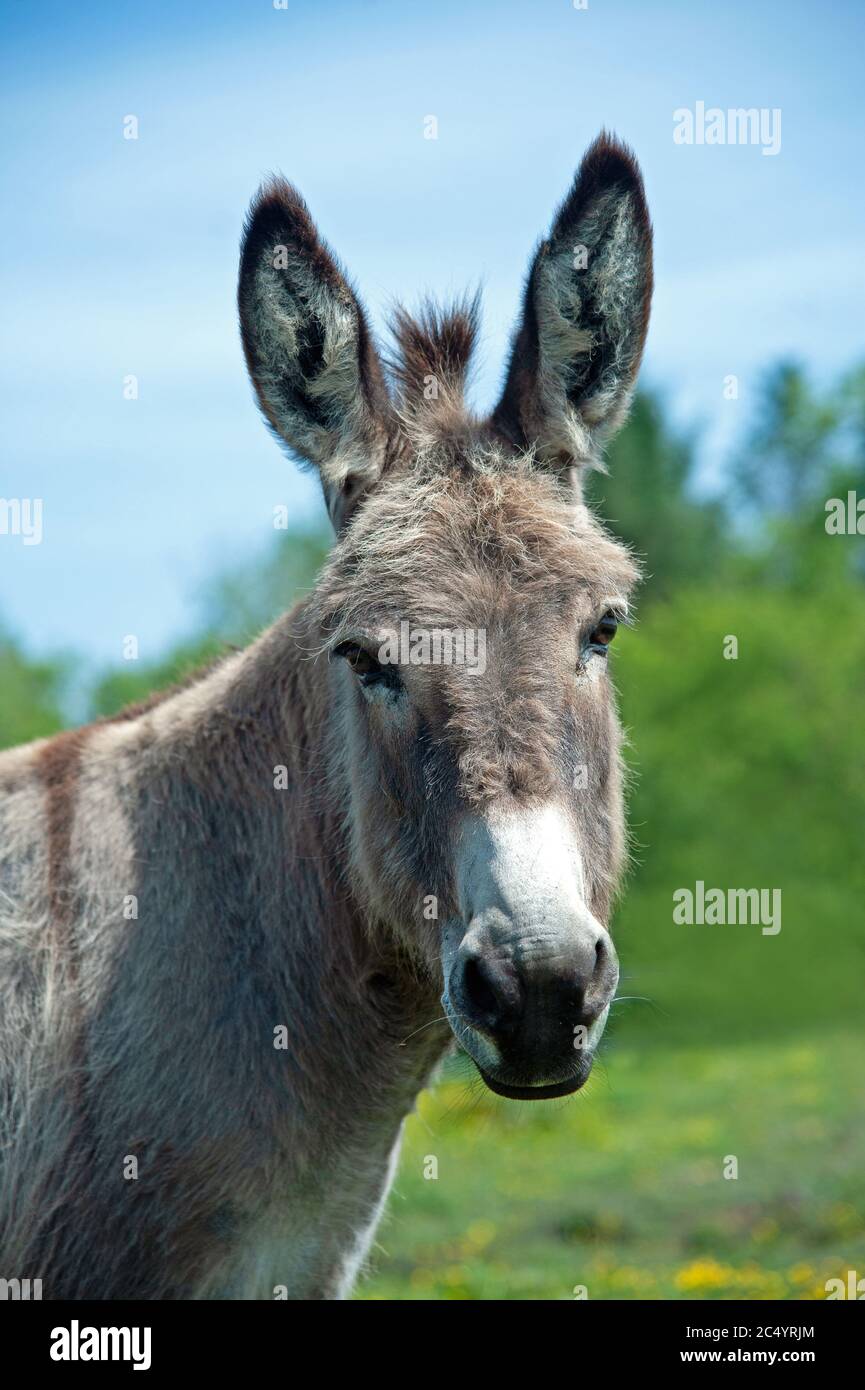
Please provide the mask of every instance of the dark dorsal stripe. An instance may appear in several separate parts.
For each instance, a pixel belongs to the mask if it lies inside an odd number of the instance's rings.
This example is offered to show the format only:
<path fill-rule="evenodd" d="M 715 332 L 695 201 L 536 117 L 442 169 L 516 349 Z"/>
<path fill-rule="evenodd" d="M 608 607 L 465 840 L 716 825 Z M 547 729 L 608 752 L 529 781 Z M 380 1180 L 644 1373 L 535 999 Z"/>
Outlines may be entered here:
<path fill-rule="evenodd" d="M 76 1127 L 83 1121 L 82 1106 L 86 1053 L 82 1012 L 79 994 L 79 961 L 76 925 L 79 912 L 78 891 L 72 852 L 72 839 L 83 750 L 92 729 L 86 727 L 58 734 L 37 753 L 37 770 L 43 784 L 45 799 L 47 854 L 47 885 L 46 889 L 49 943 L 49 970 L 56 974 L 59 997 L 67 999 L 69 1011 L 71 1100 L 76 1114 Z"/>
<path fill-rule="evenodd" d="M 67 937 L 75 919 L 75 885 L 71 856 L 71 844 L 82 750 L 90 731 L 85 727 L 60 734 L 50 740 L 37 754 L 37 770 L 44 786 L 47 842 L 47 894 L 49 915 L 54 929 Z"/>

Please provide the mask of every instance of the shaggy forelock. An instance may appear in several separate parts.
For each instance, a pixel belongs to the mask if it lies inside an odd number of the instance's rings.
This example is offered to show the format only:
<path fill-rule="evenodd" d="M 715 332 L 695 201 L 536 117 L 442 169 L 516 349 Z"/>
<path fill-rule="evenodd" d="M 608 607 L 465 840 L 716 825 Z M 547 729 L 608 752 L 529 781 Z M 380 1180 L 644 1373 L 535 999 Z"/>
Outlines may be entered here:
<path fill-rule="evenodd" d="M 613 595 L 626 595 L 639 575 L 634 558 L 555 477 L 537 470 L 530 456 L 508 456 L 492 445 L 479 443 L 471 453 L 455 459 L 445 439 L 423 460 L 384 480 L 370 504 L 361 511 L 333 553 L 320 582 L 316 600 L 322 626 L 335 644 L 347 630 L 373 626 L 378 622 L 405 617 L 416 623 L 480 624 L 516 596 L 566 607 L 584 595 L 587 606 Z"/>

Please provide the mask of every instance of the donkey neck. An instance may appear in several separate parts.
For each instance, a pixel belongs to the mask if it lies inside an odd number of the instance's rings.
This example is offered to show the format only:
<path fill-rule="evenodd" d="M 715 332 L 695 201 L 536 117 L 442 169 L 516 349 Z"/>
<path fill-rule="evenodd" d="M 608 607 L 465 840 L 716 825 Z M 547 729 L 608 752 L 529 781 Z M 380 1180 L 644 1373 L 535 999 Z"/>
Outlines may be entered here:
<path fill-rule="evenodd" d="M 237 991 L 238 954 L 255 978 L 242 991 L 250 1028 L 284 1029 L 284 1049 L 269 1047 L 269 1071 L 274 1085 L 324 1093 L 343 1125 L 349 1115 L 404 1114 L 445 1049 L 450 1034 L 441 1018 L 439 982 L 419 976 L 415 963 L 408 963 L 384 926 L 366 919 L 352 889 L 345 820 L 348 792 L 329 686 L 334 674 L 326 662 L 314 659 L 322 641 L 302 603 L 261 636 L 251 647 L 226 659 L 202 680 L 141 716 L 142 735 L 150 744 L 147 775 L 157 806 L 168 800 L 185 826 L 182 844 L 161 813 L 145 831 L 157 864 L 165 853 L 179 855 L 178 872 L 201 881 L 183 895 L 192 904 L 209 898 L 221 925 L 203 941 L 192 913 L 183 928 L 208 952 L 208 972 L 222 997 Z"/>

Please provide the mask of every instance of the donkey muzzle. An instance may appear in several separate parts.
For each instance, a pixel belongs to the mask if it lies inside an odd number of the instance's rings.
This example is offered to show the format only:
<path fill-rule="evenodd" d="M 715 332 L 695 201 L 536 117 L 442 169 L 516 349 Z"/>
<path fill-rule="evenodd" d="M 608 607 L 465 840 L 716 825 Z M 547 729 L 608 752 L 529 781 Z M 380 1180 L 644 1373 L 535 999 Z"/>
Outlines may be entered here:
<path fill-rule="evenodd" d="M 488 1084 L 503 1093 L 519 1092 L 522 1099 L 577 1090 L 587 1079 L 618 979 L 617 957 L 608 933 L 594 920 L 553 932 L 494 916 L 474 920 L 459 949 L 448 978 L 447 999 L 466 1030 L 462 1039 Z"/>
<path fill-rule="evenodd" d="M 447 926 L 443 941 L 445 976 L 444 1005 L 455 1033 L 492 1089 L 511 1098 L 532 1099 L 568 1094 L 586 1081 L 618 981 L 618 961 L 611 937 L 584 902 L 581 859 L 569 823 L 551 807 L 495 819 L 473 819 L 464 830 L 458 856 L 461 921 Z"/>

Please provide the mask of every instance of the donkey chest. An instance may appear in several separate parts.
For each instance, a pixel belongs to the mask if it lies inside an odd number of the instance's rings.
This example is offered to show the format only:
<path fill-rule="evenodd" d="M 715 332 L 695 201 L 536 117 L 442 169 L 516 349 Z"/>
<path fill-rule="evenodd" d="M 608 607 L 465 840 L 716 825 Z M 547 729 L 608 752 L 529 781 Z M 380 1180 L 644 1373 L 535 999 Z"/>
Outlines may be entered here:
<path fill-rule="evenodd" d="M 241 1231 L 228 1257 L 199 1290 L 199 1296 L 262 1300 L 347 1299 L 367 1257 L 397 1168 L 402 1130 L 383 1154 L 348 1153 L 333 1174 L 311 1188 L 303 1185 L 270 1200 Z"/>

